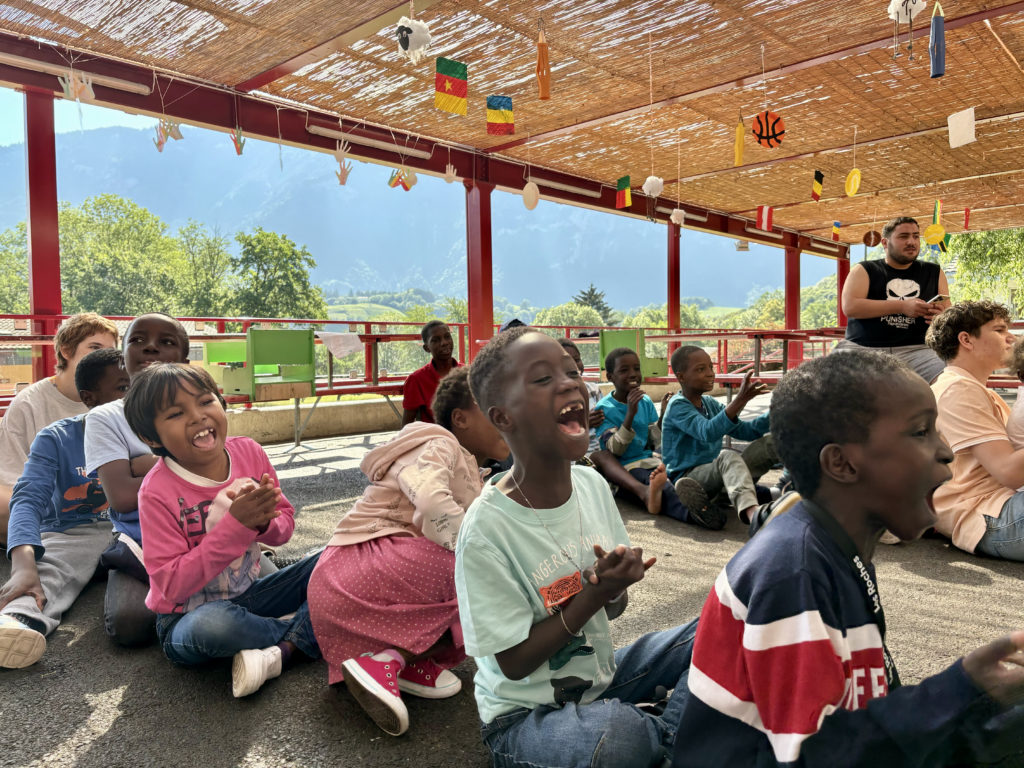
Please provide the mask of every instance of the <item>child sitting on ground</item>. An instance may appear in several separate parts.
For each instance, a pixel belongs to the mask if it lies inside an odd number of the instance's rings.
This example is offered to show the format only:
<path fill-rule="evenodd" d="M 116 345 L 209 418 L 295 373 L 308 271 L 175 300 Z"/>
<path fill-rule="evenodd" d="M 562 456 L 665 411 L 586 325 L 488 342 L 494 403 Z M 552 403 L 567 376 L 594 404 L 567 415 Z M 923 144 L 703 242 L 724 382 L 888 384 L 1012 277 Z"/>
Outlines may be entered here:
<path fill-rule="evenodd" d="M 718 577 L 702 611 L 689 678 L 690 691 L 678 730 L 673 765 L 686 768 L 706 766 L 930 766 L 970 764 L 999 757 L 1000 731 L 988 719 L 996 712 L 993 697 L 1008 704 L 1024 695 L 1024 631 L 982 647 L 919 685 L 902 687 L 885 643 L 886 624 L 871 559 L 879 538 L 886 527 L 905 541 L 916 538 L 937 520 L 931 503 L 935 489 L 951 477 L 952 453 L 936 430 L 937 404 L 927 384 L 894 356 L 872 351 L 852 351 L 807 361 L 781 379 L 770 407 L 777 447 L 804 501 L 771 522 L 735 555 Z M 966 754 L 971 744 L 984 754 Z"/>
<path fill-rule="evenodd" d="M 609 352 L 605 361 L 606 376 L 615 388 L 601 400 L 597 407 L 605 414 L 600 442 L 636 482 L 622 484 L 631 493 L 645 503 L 652 513 L 662 512 L 671 518 L 705 527 L 713 527 L 707 517 L 709 510 L 705 500 L 686 485 L 697 486 L 695 481 L 673 485 L 667 482 L 666 466 L 652 452 L 661 446 L 661 419 L 653 403 L 641 387 L 642 376 L 639 358 L 633 350 L 621 346 Z"/>
<path fill-rule="evenodd" d="M 589 402 L 588 418 L 590 442 L 587 453 L 581 462 L 593 465 L 612 485 L 625 488 L 643 501 L 648 512 L 657 515 L 662 511 L 662 472 L 653 472 L 653 487 L 639 479 L 626 470 L 615 455 L 605 448 L 601 448 L 598 431 L 605 418 L 605 412 L 597 406 L 604 396 L 597 384 L 582 380 L 584 366 L 578 347 L 571 339 L 559 338 L 559 342 L 575 363 L 581 375 L 581 383 L 585 386 Z"/>
<path fill-rule="evenodd" d="M 310 613 L 316 637 L 329 668 L 330 685 L 343 679 L 355 698 L 383 731 L 398 736 L 408 728 L 408 712 L 400 693 L 435 699 L 447 698 L 461 691 L 461 680 L 448 670 L 465 659 L 454 581 L 454 551 L 456 538 L 467 508 L 484 486 L 481 468 L 488 459 L 505 460 L 509 451 L 499 433 L 477 406 L 469 389 L 468 368 L 460 367 L 441 380 L 431 405 L 437 424 L 415 423 L 404 427 L 394 439 L 368 453 L 359 466 L 371 483 L 350 511 L 341 520 L 313 572 L 308 589 Z"/>
<path fill-rule="evenodd" d="M 70 607 L 95 573 L 101 553 L 114 541 L 107 501 L 98 480 L 86 476 L 83 444 L 85 414 L 59 420 L 41 430 L 33 440 L 28 458 L 12 494 L 10 531 L 7 553 L 12 565 L 10 578 L 0 589 L 0 668 L 20 668 L 36 663 L 46 649 L 46 637 L 58 627 L 63 613 Z M 89 354 L 76 363 L 75 380 L 82 403 L 89 409 L 123 397 L 128 387 L 128 377 L 123 368 L 120 351 L 105 347 Z"/>
<path fill-rule="evenodd" d="M 661 763 L 671 746 L 681 704 L 686 695 L 686 677 L 695 625 L 650 634 L 613 653 L 608 621 L 621 615 L 628 601 L 627 588 L 640 580 L 654 563 L 631 545 L 606 483 L 592 468 L 573 465 L 588 447 L 588 419 L 577 367 L 555 340 L 530 328 L 516 328 L 498 335 L 475 357 L 469 377 L 478 404 L 506 439 L 514 457 L 513 468 L 488 482 L 463 521 L 456 547 L 456 585 L 466 650 L 476 658 L 475 695 L 493 765 L 596 766 L 647 766 Z M 659 718 L 634 705 L 656 699 L 658 687 L 675 690 Z"/>
<path fill-rule="evenodd" d="M 669 481 L 674 484 L 683 503 L 708 504 L 708 527 L 716 530 L 723 528 L 727 520 L 723 492 L 738 513 L 741 521 L 748 524 L 759 506 L 755 482 L 779 461 L 769 434 L 769 415 L 765 413 L 751 420 L 739 420 L 739 415 L 753 398 L 768 391 L 763 383 L 751 381 L 751 372 L 746 373 L 736 397 L 725 407 L 707 393 L 714 387 L 715 373 L 711 357 L 698 346 L 682 346 L 671 355 L 671 367 L 682 390 L 669 400 L 663 423 L 662 454 L 667 467 Z M 722 448 L 724 435 L 752 441 L 742 454 Z"/>
<path fill-rule="evenodd" d="M 1007 436 L 1016 451 L 1024 447 L 1024 336 L 1020 336 L 1014 344 L 1010 368 L 1022 383 L 1017 392 L 1016 401 L 1006 424 Z"/>
<path fill-rule="evenodd" d="M 434 416 L 430 407 L 434 394 L 441 379 L 460 364 L 453 356 L 454 342 L 448 325 L 441 320 L 432 320 L 425 324 L 421 330 L 423 349 L 432 356 L 426 365 L 407 376 L 403 389 L 403 406 L 402 427 L 417 420 L 434 423 Z"/>
<path fill-rule="evenodd" d="M 235 697 L 250 695 L 300 657 L 320 657 L 309 618 L 305 589 L 317 558 L 316 554 L 260 579 L 260 542 L 273 546 L 287 543 L 294 529 L 294 510 L 280 490 L 275 471 L 262 447 L 247 437 L 227 438 L 227 417 L 216 384 L 206 371 L 182 364 L 152 364 L 134 378 L 125 402 L 125 415 L 132 430 L 160 457 L 143 481 L 138 498 L 150 590 L 145 604 L 157 614 L 156 631 L 166 656 L 178 665 L 196 666 L 218 658 L 232 657 L 232 690 Z"/>

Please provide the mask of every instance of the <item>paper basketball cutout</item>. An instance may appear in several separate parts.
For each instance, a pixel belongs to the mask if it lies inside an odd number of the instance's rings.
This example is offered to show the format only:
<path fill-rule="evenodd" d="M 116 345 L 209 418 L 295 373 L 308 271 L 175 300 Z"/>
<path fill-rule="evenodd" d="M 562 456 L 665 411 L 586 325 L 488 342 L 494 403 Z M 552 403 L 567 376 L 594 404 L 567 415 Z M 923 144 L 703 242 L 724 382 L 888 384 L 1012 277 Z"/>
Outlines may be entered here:
<path fill-rule="evenodd" d="M 845 191 L 847 196 L 852 197 L 856 195 L 859 189 L 861 182 L 861 172 L 858 168 L 853 168 L 845 179 Z"/>
<path fill-rule="evenodd" d="M 945 229 L 939 224 L 931 224 L 923 231 L 923 237 L 926 243 L 930 245 L 937 245 L 945 238 Z"/>
<path fill-rule="evenodd" d="M 760 145 L 769 148 L 777 147 L 782 143 L 785 132 L 785 124 L 783 118 L 777 114 L 768 110 L 766 110 L 753 117 L 751 133 Z"/>
<path fill-rule="evenodd" d="M 530 181 L 523 187 L 522 194 L 523 203 L 527 210 L 532 210 L 537 206 L 539 199 L 539 189 L 536 183 Z"/>
<path fill-rule="evenodd" d="M 872 230 L 867 232 L 866 232 L 862 239 L 865 246 L 872 247 L 877 246 L 882 240 L 881 234 L 876 231 Z"/>

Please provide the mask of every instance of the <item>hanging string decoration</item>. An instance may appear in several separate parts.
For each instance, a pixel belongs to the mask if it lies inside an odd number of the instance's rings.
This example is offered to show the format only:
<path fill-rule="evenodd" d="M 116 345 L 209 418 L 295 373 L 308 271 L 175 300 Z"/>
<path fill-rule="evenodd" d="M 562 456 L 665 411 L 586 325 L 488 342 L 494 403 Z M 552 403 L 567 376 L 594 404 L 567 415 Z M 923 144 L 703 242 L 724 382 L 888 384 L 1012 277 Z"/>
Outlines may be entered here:
<path fill-rule="evenodd" d="M 874 247 L 881 243 L 882 238 L 880 233 L 873 229 L 867 232 L 866 232 L 862 239 L 865 246 L 870 247 Z"/>
<path fill-rule="evenodd" d="M 651 174 L 645 181 L 642 186 L 643 191 L 647 197 L 647 215 L 648 219 L 653 220 L 658 196 L 660 195 L 664 188 L 664 182 L 662 178 Z"/>
<path fill-rule="evenodd" d="M 681 226 L 685 223 L 686 213 L 681 207 L 680 202 L 680 186 L 679 179 L 681 179 L 681 141 L 677 141 L 677 160 L 676 189 L 677 195 L 676 206 L 670 214 L 670 221 L 677 226 Z"/>
<path fill-rule="evenodd" d="M 548 45 L 542 27 L 538 35 L 537 50 L 536 77 L 538 84 L 538 96 L 540 100 L 550 100 L 550 94 L 551 72 L 550 70 Z"/>
<path fill-rule="evenodd" d="M 735 131 L 734 146 L 734 167 L 740 167 L 743 163 L 745 127 L 742 120 L 742 115 L 740 115 L 738 121 Z"/>
<path fill-rule="evenodd" d="M 163 119 L 160 122 L 163 127 L 167 138 L 175 140 L 183 140 L 183 136 L 180 129 L 180 122 Z"/>
<path fill-rule="evenodd" d="M 913 31 L 912 26 L 913 20 L 926 5 L 926 0 L 890 0 L 887 11 L 888 15 L 894 22 L 894 58 L 899 56 L 899 28 L 901 23 L 908 24 L 909 40 L 908 49 L 910 61 L 913 61 Z"/>
<path fill-rule="evenodd" d="M 944 14 L 940 3 L 936 0 L 931 19 L 931 23 L 929 43 L 930 73 L 931 78 L 941 78 L 945 73 L 945 48 L 944 25 Z"/>
<path fill-rule="evenodd" d="M 811 199 L 814 201 L 819 201 L 822 193 L 824 174 L 819 170 L 815 170 L 812 185 Z"/>
<path fill-rule="evenodd" d="M 840 234 L 841 224 L 839 221 L 833 221 L 832 224 L 831 238 L 833 241 L 838 242 L 840 238 Z"/>
<path fill-rule="evenodd" d="M 235 128 L 231 135 L 231 139 L 237 155 L 242 156 L 243 150 L 246 141 L 243 136 L 241 126 Z"/>
<path fill-rule="evenodd" d="M 626 175 L 618 179 L 616 185 L 616 201 L 615 205 L 616 209 L 623 209 L 631 207 L 632 203 L 631 197 L 630 176 Z"/>
<path fill-rule="evenodd" d="M 347 161 L 347 153 L 350 148 L 349 142 L 339 141 L 334 156 L 339 165 L 339 169 L 335 173 L 338 179 L 339 185 L 344 186 L 353 167 L 352 163 Z"/>
<path fill-rule="evenodd" d="M 153 142 L 159 152 L 162 152 L 168 139 L 164 123 L 164 121 L 159 121 L 155 129 L 156 136 L 153 140 Z"/>
<path fill-rule="evenodd" d="M 508 96 L 493 95 L 486 98 L 487 119 L 487 133 L 493 135 L 509 135 L 515 132 L 512 98 Z"/>
<path fill-rule="evenodd" d="M 443 111 L 464 116 L 467 115 L 468 72 L 467 64 L 438 56 L 436 60 L 435 87 L 435 107 Z"/>
<path fill-rule="evenodd" d="M 58 76 L 63 92 L 65 98 L 76 101 L 89 103 L 95 101 L 95 95 L 92 86 L 92 79 L 83 73 L 68 69 L 67 76 Z"/>
<path fill-rule="evenodd" d="M 424 22 L 403 16 L 399 20 L 396 32 L 398 40 L 398 51 L 400 55 L 406 58 L 413 64 L 418 64 L 425 55 L 427 47 L 431 41 L 431 37 L 428 25 Z"/>
<path fill-rule="evenodd" d="M 852 197 L 856 195 L 859 189 L 861 182 L 861 171 L 857 168 L 856 157 L 856 145 L 857 127 L 855 124 L 854 129 L 853 160 L 853 168 L 846 177 L 845 184 L 845 192 L 848 197 Z"/>
<path fill-rule="evenodd" d="M 766 109 L 756 115 L 753 121 L 751 132 L 759 145 L 770 149 L 782 144 L 785 132 L 785 124 L 783 118 L 778 114 Z"/>

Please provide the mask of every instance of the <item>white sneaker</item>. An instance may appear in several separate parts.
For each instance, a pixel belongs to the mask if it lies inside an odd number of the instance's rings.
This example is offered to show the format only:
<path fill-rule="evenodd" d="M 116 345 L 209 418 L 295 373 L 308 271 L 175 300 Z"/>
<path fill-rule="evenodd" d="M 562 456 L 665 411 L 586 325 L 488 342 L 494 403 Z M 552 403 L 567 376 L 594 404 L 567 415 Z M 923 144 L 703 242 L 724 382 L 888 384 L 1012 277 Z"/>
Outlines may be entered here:
<path fill-rule="evenodd" d="M 887 545 L 897 545 L 902 543 L 901 539 L 889 531 L 885 530 L 879 540 L 879 543 Z"/>
<path fill-rule="evenodd" d="M 0 668 L 17 669 L 29 666 L 37 662 L 44 653 L 46 646 L 46 640 L 44 635 L 28 626 L 12 616 L 6 615 L 0 615 Z"/>
<path fill-rule="evenodd" d="M 255 693 L 267 680 L 280 676 L 282 669 L 282 657 L 280 648 L 276 645 L 262 649 L 250 649 L 241 651 L 235 654 L 232 665 L 232 690 L 234 697 L 239 698 Z"/>

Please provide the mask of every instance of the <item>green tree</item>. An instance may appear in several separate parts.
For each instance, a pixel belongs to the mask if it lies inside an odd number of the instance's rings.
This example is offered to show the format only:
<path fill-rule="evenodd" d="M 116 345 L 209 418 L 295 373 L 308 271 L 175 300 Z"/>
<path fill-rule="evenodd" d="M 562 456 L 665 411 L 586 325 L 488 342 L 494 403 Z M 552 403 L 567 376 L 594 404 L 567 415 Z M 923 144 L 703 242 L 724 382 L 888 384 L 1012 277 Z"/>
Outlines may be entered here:
<path fill-rule="evenodd" d="M 197 316 L 218 316 L 232 312 L 228 297 L 228 286 L 231 267 L 231 255 L 228 250 L 228 240 L 216 231 L 210 232 L 203 225 L 190 220 L 188 224 L 178 229 L 178 238 L 183 264 L 179 293 L 180 310 L 183 314 Z"/>
<path fill-rule="evenodd" d="M 592 307 L 574 302 L 569 302 L 557 306 L 541 309 L 534 318 L 534 325 L 573 326 L 603 326 L 604 322 L 600 314 Z"/>
<path fill-rule="evenodd" d="M 29 309 L 27 228 L 23 222 L 0 233 L 0 313 L 25 314 Z"/>
<path fill-rule="evenodd" d="M 837 324 L 837 281 L 835 276 L 825 276 L 812 286 L 806 286 L 801 289 L 801 307 L 800 322 L 802 328 L 813 328 L 832 327 Z"/>
<path fill-rule="evenodd" d="M 605 292 L 597 290 L 593 283 L 590 283 L 587 289 L 581 291 L 573 297 L 572 302 L 593 308 L 601 316 L 603 325 L 615 325 L 618 319 L 617 312 L 605 301 Z"/>
<path fill-rule="evenodd" d="M 943 267 L 952 272 L 949 284 L 954 301 L 986 299 L 1012 304 L 1017 315 L 1024 313 L 1024 288 L 1021 284 L 1024 279 L 1024 228 L 1006 230 L 957 234 L 952 238 L 949 251 L 943 259 Z"/>
<path fill-rule="evenodd" d="M 466 299 L 454 297 L 445 297 L 440 304 L 440 308 L 443 312 L 445 321 L 449 323 L 468 323 L 468 302 Z"/>
<path fill-rule="evenodd" d="M 287 237 L 258 227 L 251 233 L 238 232 L 235 238 L 241 249 L 239 256 L 232 258 L 232 265 L 239 282 L 234 301 L 235 310 L 244 316 L 312 318 L 327 318 L 327 306 L 320 288 L 310 284 L 309 271 L 317 264 L 305 247 L 299 248 Z"/>
<path fill-rule="evenodd" d="M 159 217 L 131 201 L 113 194 L 105 194 L 89 198 L 76 208 L 64 202 L 59 209 L 61 264 L 64 312 L 92 311 L 109 315 L 132 315 L 152 311 L 179 312 L 178 283 L 184 270 L 179 245 L 176 240 L 166 234 L 166 226 Z"/>

